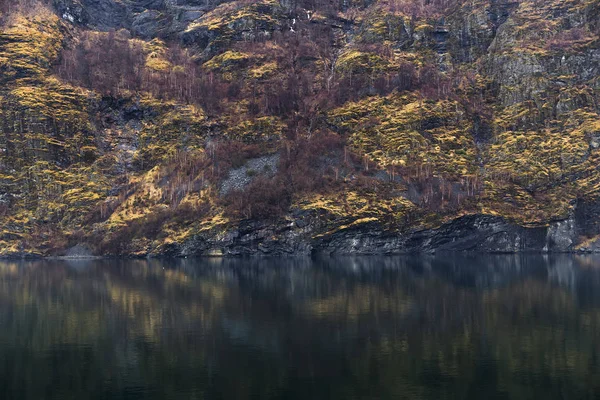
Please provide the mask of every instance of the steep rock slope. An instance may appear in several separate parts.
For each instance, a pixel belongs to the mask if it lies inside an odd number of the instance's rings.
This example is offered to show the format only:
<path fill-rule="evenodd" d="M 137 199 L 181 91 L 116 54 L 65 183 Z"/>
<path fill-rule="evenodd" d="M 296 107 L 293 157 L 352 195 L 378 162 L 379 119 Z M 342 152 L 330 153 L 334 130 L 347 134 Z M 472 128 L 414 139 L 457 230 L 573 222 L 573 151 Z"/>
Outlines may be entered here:
<path fill-rule="evenodd" d="M 597 249 L 600 127 L 598 111 L 599 0 L 528 0 L 293 2 L 269 0 L 220 2 L 184 0 L 55 0 L 51 2 L 4 0 L 1 6 L 0 65 L 0 255 L 60 255 L 77 245 L 93 254 L 134 255 L 266 254 L 323 252 L 382 253 L 445 250 L 511 251 L 593 251 Z"/>

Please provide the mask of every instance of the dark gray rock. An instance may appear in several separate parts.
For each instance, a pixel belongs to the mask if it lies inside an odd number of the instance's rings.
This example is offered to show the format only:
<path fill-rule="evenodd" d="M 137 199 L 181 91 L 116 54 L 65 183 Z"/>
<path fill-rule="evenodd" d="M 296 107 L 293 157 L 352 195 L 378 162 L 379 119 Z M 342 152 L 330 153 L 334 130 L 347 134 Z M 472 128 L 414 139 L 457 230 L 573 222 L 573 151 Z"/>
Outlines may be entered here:
<path fill-rule="evenodd" d="M 272 224 L 255 221 L 243 221 L 238 227 L 225 233 L 216 235 L 209 233 L 197 236 L 182 245 L 175 245 L 167 250 L 167 255 L 178 256 L 235 256 L 258 255 L 311 255 L 312 247 L 308 239 L 309 229 L 294 229 L 294 222 L 289 222 L 277 224 Z"/>
<path fill-rule="evenodd" d="M 158 37 L 163 38 L 173 38 L 180 37 L 185 44 L 195 46 L 203 50 L 216 38 L 216 34 L 200 30 L 192 32 L 186 32 L 189 24 L 197 20 L 220 4 L 231 0 L 126 0 L 53 0 L 53 5 L 57 12 L 65 21 L 103 31 L 125 29 L 131 31 L 134 35 L 146 39 Z"/>
<path fill-rule="evenodd" d="M 87 259 L 97 257 L 93 253 L 89 246 L 85 244 L 78 244 L 68 249 L 62 258 L 77 259 Z"/>
<path fill-rule="evenodd" d="M 170 16 L 155 10 L 147 10 L 135 16 L 132 23 L 132 32 L 136 35 L 143 38 L 148 39 L 156 37 L 165 36 L 167 33 L 172 22 Z"/>
<path fill-rule="evenodd" d="M 516 225 L 500 217 L 481 215 L 473 215 L 458 218 L 437 228 L 405 233 L 386 232 L 375 223 L 322 236 L 315 233 L 323 228 L 317 221 L 306 217 L 272 223 L 253 221 L 244 221 L 236 228 L 221 234 L 209 233 L 201 235 L 181 245 L 175 245 L 168 251 L 169 255 L 182 256 L 199 256 L 281 255 L 285 254 L 302 255 L 316 254 L 347 255 L 403 254 L 445 252 L 506 253 L 532 252 L 543 253 L 556 253 L 581 251 L 577 248 L 578 232 L 577 221 L 573 218 L 562 221 L 557 221 L 547 226 L 530 228 Z M 600 243 L 594 243 L 583 251 L 600 251 Z"/>
<path fill-rule="evenodd" d="M 210 232 L 200 235 L 185 243 L 171 248 L 169 254 L 178 256 L 199 255 L 273 255 L 292 254 L 297 255 L 320 254 L 357 255 L 426 253 L 444 252 L 505 253 L 533 252 L 538 253 L 592 252 L 600 252 L 600 239 L 587 240 L 582 248 L 582 238 L 595 237 L 600 233 L 600 201 L 578 202 L 571 217 L 564 220 L 552 222 L 546 226 L 532 227 L 519 226 L 501 217 L 485 215 L 473 215 L 461 217 L 436 228 L 402 233 L 385 231 L 376 223 L 367 224 L 326 235 L 320 234 L 328 228 L 308 211 L 298 211 L 285 220 L 275 222 L 244 221 L 234 229 L 221 233 Z"/>
<path fill-rule="evenodd" d="M 58 12 L 64 19 L 74 23 L 89 25 L 98 29 L 103 30 L 125 28 L 129 28 L 131 23 L 131 16 L 130 12 L 125 4 L 119 1 L 111 0 L 54 0 L 54 5 Z"/>
<path fill-rule="evenodd" d="M 203 15 L 204 15 L 204 12 L 200 10 L 181 10 L 177 16 L 177 19 L 180 23 L 187 24 L 199 18 Z"/>
<path fill-rule="evenodd" d="M 246 164 L 239 168 L 233 169 L 229 172 L 228 178 L 222 183 L 220 190 L 220 195 L 225 195 L 234 190 L 241 190 L 252 182 L 255 177 L 260 176 L 271 176 L 276 173 L 280 158 L 279 154 L 273 154 L 249 160 Z"/>
<path fill-rule="evenodd" d="M 523 252 L 575 252 L 578 237 L 575 219 L 554 222 L 546 227 L 523 227 L 512 223 L 500 217 L 473 215 L 459 218 L 438 228 L 404 234 L 392 235 L 377 231 L 363 232 L 341 232 L 323 240 L 315 246 L 315 251 L 333 254 L 377 254 L 442 252 L 446 251 L 453 252 L 514 253 Z"/>

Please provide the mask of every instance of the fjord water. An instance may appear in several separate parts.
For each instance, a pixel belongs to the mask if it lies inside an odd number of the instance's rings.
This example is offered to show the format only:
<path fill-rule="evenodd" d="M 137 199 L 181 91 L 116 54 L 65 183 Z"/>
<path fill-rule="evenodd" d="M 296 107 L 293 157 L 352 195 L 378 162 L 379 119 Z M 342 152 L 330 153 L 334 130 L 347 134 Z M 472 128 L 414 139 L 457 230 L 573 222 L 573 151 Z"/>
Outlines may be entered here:
<path fill-rule="evenodd" d="M 600 398 L 600 258 L 584 256 L 437 256 L 372 258 L 278 259 L 133 260 L 0 262 L 0 395 L 5 399 L 525 399 Z"/>

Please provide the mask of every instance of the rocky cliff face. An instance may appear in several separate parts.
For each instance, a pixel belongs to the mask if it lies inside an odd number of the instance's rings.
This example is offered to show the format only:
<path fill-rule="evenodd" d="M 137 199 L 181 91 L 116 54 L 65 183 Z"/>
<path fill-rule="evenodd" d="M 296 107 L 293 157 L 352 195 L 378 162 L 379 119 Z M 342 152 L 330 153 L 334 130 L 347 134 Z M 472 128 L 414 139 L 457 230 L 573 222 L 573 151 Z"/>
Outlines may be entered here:
<path fill-rule="evenodd" d="M 197 1 L 143 0 L 124 1 L 112 0 L 54 0 L 53 5 L 59 16 L 72 23 L 99 30 L 118 29 L 128 29 L 143 37 L 150 38 L 176 33 L 184 27 L 218 5 L 221 1 Z"/>
<path fill-rule="evenodd" d="M 182 256 L 296 255 L 326 254 L 331 255 L 359 255 L 452 252 L 513 253 L 525 252 L 540 253 L 568 253 L 572 252 L 587 253 L 600 251 L 600 243 L 597 239 L 581 242 L 582 235 L 585 235 L 588 216 L 583 219 L 575 217 L 559 221 L 555 221 L 543 227 L 523 227 L 510 222 L 501 217 L 478 215 L 471 215 L 457 218 L 437 228 L 397 233 L 383 230 L 376 224 L 368 225 L 346 230 L 322 237 L 313 235 L 319 230 L 317 221 L 307 222 L 303 219 L 279 225 L 248 222 L 241 225 L 222 236 L 198 235 L 186 242 L 172 246 L 165 253 L 169 255 Z"/>
<path fill-rule="evenodd" d="M 6 0 L 0 7 L 0 255 L 62 255 L 75 248 L 102 255 L 205 255 L 343 253 L 400 253 L 426 251 L 594 251 L 598 250 L 600 174 L 599 64 L 600 2 L 596 0 L 476 0 L 434 1 L 428 5 L 415 1 L 352 1 L 336 2 L 148 0 L 63 0 L 23 2 Z"/>

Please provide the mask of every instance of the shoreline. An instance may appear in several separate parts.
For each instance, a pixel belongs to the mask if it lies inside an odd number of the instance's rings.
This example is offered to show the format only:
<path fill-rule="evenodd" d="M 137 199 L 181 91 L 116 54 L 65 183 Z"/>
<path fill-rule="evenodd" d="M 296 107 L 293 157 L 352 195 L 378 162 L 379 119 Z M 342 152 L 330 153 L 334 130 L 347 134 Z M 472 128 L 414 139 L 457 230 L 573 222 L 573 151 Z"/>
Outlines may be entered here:
<path fill-rule="evenodd" d="M 154 249 L 125 248 L 121 254 L 96 254 L 93 245 L 83 242 L 67 249 L 57 250 L 55 254 L 43 254 L 34 250 L 0 255 L 0 260 L 33 260 L 37 259 L 58 260 L 141 259 L 175 259 L 191 257 L 201 258 L 284 257 L 345 256 L 360 256 L 412 255 L 441 253 L 458 254 L 591 254 L 600 253 L 600 237 L 597 232 L 587 229 L 586 220 L 574 215 L 567 219 L 551 222 L 544 226 L 530 227 L 521 226 L 501 217 L 479 214 L 473 214 L 456 218 L 437 227 L 400 233 L 387 231 L 377 224 L 370 224 L 334 232 L 326 236 L 318 235 L 322 228 L 318 220 L 313 220 L 303 225 L 246 221 L 228 231 L 224 235 L 211 232 L 197 234 L 180 243 L 174 243 Z"/>

